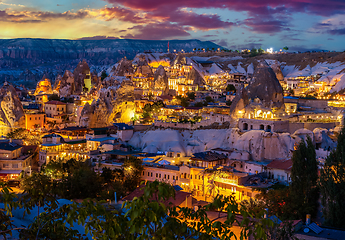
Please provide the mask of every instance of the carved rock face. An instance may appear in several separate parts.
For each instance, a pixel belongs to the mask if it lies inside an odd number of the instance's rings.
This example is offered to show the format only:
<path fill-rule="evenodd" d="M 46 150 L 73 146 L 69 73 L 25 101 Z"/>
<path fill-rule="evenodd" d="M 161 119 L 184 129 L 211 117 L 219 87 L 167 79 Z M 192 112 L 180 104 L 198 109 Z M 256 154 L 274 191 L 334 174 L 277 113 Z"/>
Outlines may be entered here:
<path fill-rule="evenodd" d="M 36 87 L 34 95 L 41 94 L 52 94 L 53 92 L 52 86 L 50 80 L 46 78 L 43 78 L 42 80 L 38 82 Z"/>
<path fill-rule="evenodd" d="M 123 81 L 120 83 L 114 82 L 115 85 L 100 89 L 98 93 L 98 99 L 93 101 L 91 105 L 87 104 L 84 107 L 81 113 L 80 124 L 82 126 L 87 126 L 91 128 L 98 127 L 105 127 L 110 125 L 114 122 L 129 122 L 132 117 L 135 108 L 134 101 L 134 88 L 131 81 Z"/>
<path fill-rule="evenodd" d="M 9 132 L 11 128 L 18 127 L 25 127 L 25 116 L 22 104 L 21 103 L 13 86 L 5 82 L 4 86 L 0 89 L 0 126 L 8 129 Z"/>
<path fill-rule="evenodd" d="M 163 90 L 164 95 L 165 94 L 167 93 L 169 89 L 168 82 L 168 78 L 165 71 L 163 66 L 160 65 L 157 69 L 154 75 L 154 89 L 159 90 Z"/>
<path fill-rule="evenodd" d="M 280 109 L 284 107 L 283 90 L 273 70 L 265 62 L 261 62 L 258 66 L 253 76 L 252 82 L 244 89 L 238 92 L 239 93 L 235 98 L 231 106 L 230 112 L 233 113 L 237 110 L 241 110 L 253 103 L 261 105 L 261 107 L 273 109 Z"/>

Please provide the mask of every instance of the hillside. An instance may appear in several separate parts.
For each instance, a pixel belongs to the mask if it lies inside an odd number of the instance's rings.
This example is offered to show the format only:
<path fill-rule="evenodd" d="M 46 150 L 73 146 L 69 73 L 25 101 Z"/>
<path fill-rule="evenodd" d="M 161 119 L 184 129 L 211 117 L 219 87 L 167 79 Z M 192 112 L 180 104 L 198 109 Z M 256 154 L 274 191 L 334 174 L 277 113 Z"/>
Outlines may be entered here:
<path fill-rule="evenodd" d="M 220 48 L 222 47 L 209 41 L 191 40 L 142 40 L 120 39 L 88 40 L 41 39 L 33 39 L 27 38 L 23 39 L 0 39 L 0 84 L 6 80 L 12 83 L 22 84 L 28 87 L 34 87 L 44 74 L 50 79 L 54 79 L 58 74 L 62 75 L 65 70 L 73 70 L 79 62 L 85 59 L 90 66 L 92 71 L 101 69 L 105 66 L 109 66 L 114 64 L 124 57 L 131 59 L 135 57 L 137 53 L 144 52 L 167 52 L 168 43 L 169 41 L 170 52 L 183 50 L 188 52 L 196 48 Z"/>

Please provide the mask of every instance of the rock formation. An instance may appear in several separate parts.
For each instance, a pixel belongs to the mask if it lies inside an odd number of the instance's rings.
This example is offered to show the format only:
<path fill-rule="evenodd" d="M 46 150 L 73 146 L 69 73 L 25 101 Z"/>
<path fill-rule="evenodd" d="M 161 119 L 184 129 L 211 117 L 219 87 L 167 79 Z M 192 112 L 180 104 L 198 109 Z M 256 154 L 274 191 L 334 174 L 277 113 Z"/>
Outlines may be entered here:
<path fill-rule="evenodd" d="M 54 91 L 56 91 L 58 92 L 60 97 L 65 97 L 69 96 L 73 94 L 74 84 L 74 77 L 72 73 L 68 70 L 66 70 L 63 76 L 58 76 L 54 84 Z"/>
<path fill-rule="evenodd" d="M 282 74 L 281 67 L 278 61 L 275 61 L 274 64 L 271 65 L 271 67 L 273 70 L 276 76 L 279 81 L 283 81 L 284 79 L 283 72 Z"/>
<path fill-rule="evenodd" d="M 129 60 L 125 57 L 119 61 L 117 66 L 114 72 L 114 75 L 119 76 L 126 76 L 128 74 L 133 74 L 133 72 L 132 61 Z"/>
<path fill-rule="evenodd" d="M 43 94 L 53 94 L 53 91 L 50 79 L 49 79 L 44 76 L 43 76 L 42 80 L 38 82 L 36 87 L 34 95 Z"/>
<path fill-rule="evenodd" d="M 94 100 L 91 105 L 87 103 L 82 110 L 79 122 L 79 126 L 86 126 L 91 128 L 98 127 L 103 127 L 111 125 L 111 123 L 116 122 L 122 122 L 129 123 L 134 115 L 135 106 L 134 103 L 134 88 L 131 81 L 123 80 L 122 82 L 114 81 L 114 85 L 101 88 L 98 92 L 97 100 Z"/>
<path fill-rule="evenodd" d="M 11 131 L 14 128 L 21 127 L 25 127 L 25 116 L 24 112 L 23 107 L 14 87 L 8 83 L 6 81 L 3 86 L 0 90 L 0 135 L 4 135 Z"/>
<path fill-rule="evenodd" d="M 74 82 L 73 94 L 80 94 L 83 92 L 84 84 L 84 79 L 86 78 L 90 78 L 90 69 L 86 61 L 84 59 L 83 61 L 78 63 L 77 67 L 75 68 L 73 72 Z"/>
<path fill-rule="evenodd" d="M 272 68 L 271 68 L 264 62 L 260 62 L 253 76 L 251 83 L 244 89 L 240 90 L 233 101 L 230 111 L 233 114 L 237 114 L 240 110 L 240 112 L 244 112 L 246 108 L 251 106 L 249 105 L 255 105 L 264 108 L 272 110 L 276 110 L 280 109 L 284 107 L 283 94 L 283 90 Z"/>
<path fill-rule="evenodd" d="M 157 69 L 154 75 L 154 89 L 157 90 L 162 90 L 163 95 L 164 94 L 167 94 L 169 90 L 168 79 L 168 77 L 164 68 L 161 64 Z"/>

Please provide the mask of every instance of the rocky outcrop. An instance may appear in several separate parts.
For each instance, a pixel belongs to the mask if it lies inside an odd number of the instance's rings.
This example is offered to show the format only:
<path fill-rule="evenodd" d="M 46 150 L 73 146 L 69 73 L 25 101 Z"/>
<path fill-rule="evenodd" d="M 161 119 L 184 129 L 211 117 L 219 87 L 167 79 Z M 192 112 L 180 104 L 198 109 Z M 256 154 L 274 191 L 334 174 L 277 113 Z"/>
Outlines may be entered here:
<path fill-rule="evenodd" d="M 133 74 L 134 70 L 132 66 L 132 61 L 129 60 L 125 57 L 119 61 L 117 66 L 114 72 L 114 75 L 119 76 L 125 76 L 129 74 Z"/>
<path fill-rule="evenodd" d="M 193 67 L 189 73 L 187 75 L 187 79 L 189 79 L 193 80 L 193 84 L 196 85 L 200 85 L 198 86 L 204 85 L 206 84 L 205 80 L 199 72 Z"/>
<path fill-rule="evenodd" d="M 169 90 L 168 79 L 168 77 L 164 68 L 161 64 L 157 69 L 154 75 L 154 89 L 157 90 L 162 90 L 163 95 L 164 94 L 167 94 Z"/>
<path fill-rule="evenodd" d="M 11 129 L 19 127 L 25 127 L 25 116 L 24 112 L 23 107 L 14 87 L 8 83 L 6 81 L 3 86 L 0 90 L 0 128 L 2 132 L 2 135 L 7 133 L 11 131 Z"/>
<path fill-rule="evenodd" d="M 54 84 L 54 91 L 58 92 L 60 97 L 65 97 L 69 96 L 73 94 L 74 84 L 74 77 L 72 73 L 68 70 L 66 70 L 63 76 L 57 78 Z"/>
<path fill-rule="evenodd" d="M 50 79 L 49 79 L 44 76 L 42 80 L 38 82 L 36 87 L 34 95 L 43 94 L 53 94 L 53 90 Z"/>
<path fill-rule="evenodd" d="M 276 76 L 276 77 L 279 81 L 283 81 L 284 80 L 284 76 L 282 72 L 281 67 L 278 61 L 275 61 L 274 64 L 271 65 L 271 67 L 273 70 Z"/>
<path fill-rule="evenodd" d="M 83 92 L 84 84 L 84 79 L 88 77 L 90 77 L 90 69 L 86 61 L 84 59 L 83 61 L 78 63 L 77 67 L 74 69 L 73 74 L 74 80 L 74 84 L 72 90 L 74 92 L 72 93 L 77 95 L 82 93 Z"/>
<path fill-rule="evenodd" d="M 101 88 L 98 92 L 97 100 L 94 100 L 91 105 L 87 103 L 82 110 L 79 122 L 79 126 L 86 126 L 91 128 L 98 127 L 103 127 L 111 125 L 111 123 L 116 122 L 122 122 L 129 123 L 134 115 L 135 106 L 134 103 L 134 88 L 132 82 L 128 80 L 120 81 L 113 81 L 114 85 Z M 109 80 L 107 84 L 109 84 Z"/>
<path fill-rule="evenodd" d="M 254 74 L 251 82 L 246 88 L 241 90 L 236 96 L 231 106 L 230 112 L 233 113 L 236 111 L 243 110 L 249 105 L 254 104 L 267 109 L 280 109 L 284 107 L 283 94 L 283 90 L 272 68 L 271 68 L 264 62 L 260 62 Z"/>

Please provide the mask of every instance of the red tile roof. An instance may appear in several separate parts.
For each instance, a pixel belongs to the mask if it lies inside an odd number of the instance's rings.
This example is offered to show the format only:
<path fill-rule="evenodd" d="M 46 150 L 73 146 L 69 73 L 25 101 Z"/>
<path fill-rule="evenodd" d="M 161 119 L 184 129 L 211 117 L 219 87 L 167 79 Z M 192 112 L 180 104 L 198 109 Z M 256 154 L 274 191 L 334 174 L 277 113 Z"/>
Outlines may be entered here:
<path fill-rule="evenodd" d="M 60 105 L 65 105 L 67 104 L 60 101 L 52 100 L 54 101 L 49 101 L 44 104 Z"/>
<path fill-rule="evenodd" d="M 270 163 L 267 166 L 267 168 L 281 169 L 282 170 L 291 171 L 292 165 L 293 164 L 291 159 L 287 160 L 274 160 Z"/>
<path fill-rule="evenodd" d="M 167 200 L 163 202 L 167 207 L 169 205 L 178 206 L 183 203 L 186 199 L 186 197 L 191 195 L 191 193 L 180 191 L 176 191 L 175 194 L 175 198 L 170 198 Z M 134 190 L 134 191 L 122 199 L 122 200 L 127 201 L 125 200 L 132 201 L 134 197 L 141 197 L 144 193 L 144 186 L 142 185 Z M 152 201 L 154 201 L 156 197 L 152 197 Z"/>

